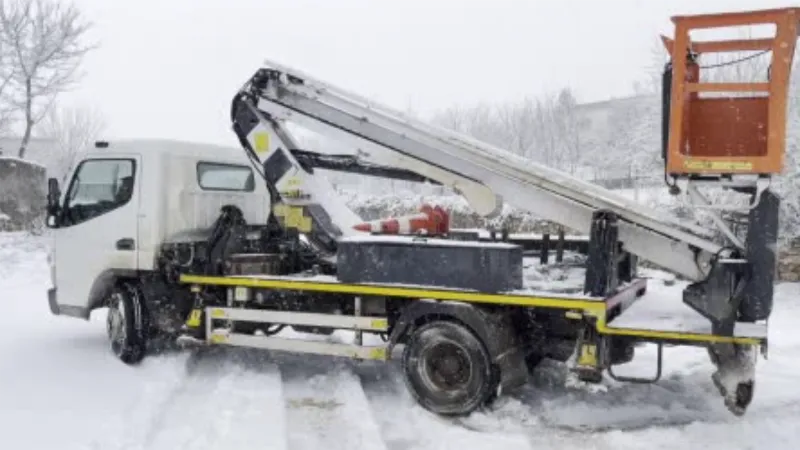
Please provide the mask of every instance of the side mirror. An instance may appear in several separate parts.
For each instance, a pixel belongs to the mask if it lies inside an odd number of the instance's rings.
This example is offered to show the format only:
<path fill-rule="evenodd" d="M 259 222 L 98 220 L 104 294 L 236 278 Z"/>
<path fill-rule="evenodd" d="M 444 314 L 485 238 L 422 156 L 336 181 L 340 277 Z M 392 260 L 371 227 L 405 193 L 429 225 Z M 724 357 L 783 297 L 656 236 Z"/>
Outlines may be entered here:
<path fill-rule="evenodd" d="M 47 218 L 46 222 L 47 226 L 53 228 L 59 224 L 57 219 L 60 214 L 60 201 L 61 193 L 58 181 L 56 178 L 48 178 L 47 208 Z"/>

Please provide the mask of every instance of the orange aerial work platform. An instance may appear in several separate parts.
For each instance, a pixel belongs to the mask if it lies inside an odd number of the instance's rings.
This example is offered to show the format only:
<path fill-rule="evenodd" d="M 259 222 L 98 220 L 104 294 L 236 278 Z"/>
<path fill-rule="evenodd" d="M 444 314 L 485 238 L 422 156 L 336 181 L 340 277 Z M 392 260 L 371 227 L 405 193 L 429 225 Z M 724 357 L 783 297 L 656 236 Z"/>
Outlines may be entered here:
<path fill-rule="evenodd" d="M 800 7 L 734 13 L 672 17 L 675 28 L 674 39 L 661 37 L 671 57 L 671 68 L 665 73 L 664 90 L 665 95 L 664 152 L 667 174 L 672 177 L 721 176 L 736 174 L 753 174 L 769 176 L 783 171 L 786 131 L 786 119 L 789 78 L 795 50 L 800 14 Z M 698 63 L 698 57 L 705 53 L 761 52 L 771 57 L 767 81 L 740 80 L 735 82 L 712 82 L 700 81 L 705 68 Z M 775 35 L 769 38 L 708 41 L 693 41 L 689 33 L 699 30 L 760 25 L 775 25 Z M 711 97 L 701 94 L 716 93 Z"/>

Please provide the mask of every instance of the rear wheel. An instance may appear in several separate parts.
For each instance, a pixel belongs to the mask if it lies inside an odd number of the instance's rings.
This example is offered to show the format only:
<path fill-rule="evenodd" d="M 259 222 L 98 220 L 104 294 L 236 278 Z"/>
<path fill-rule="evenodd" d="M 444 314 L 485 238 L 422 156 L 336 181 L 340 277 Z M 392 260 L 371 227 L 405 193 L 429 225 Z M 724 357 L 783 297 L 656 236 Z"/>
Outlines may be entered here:
<path fill-rule="evenodd" d="M 107 329 L 111 350 L 116 357 L 127 364 L 134 364 L 140 362 L 144 357 L 146 352 L 147 320 L 143 297 L 137 286 L 133 283 L 121 283 L 112 290 L 108 302 Z"/>
<path fill-rule="evenodd" d="M 481 340 L 468 328 L 458 323 L 446 321 L 428 322 L 414 331 L 404 349 L 402 361 L 406 384 L 413 396 L 421 406 L 434 413 L 444 415 L 466 415 L 485 404 L 491 397 L 495 383 L 490 356 Z"/>

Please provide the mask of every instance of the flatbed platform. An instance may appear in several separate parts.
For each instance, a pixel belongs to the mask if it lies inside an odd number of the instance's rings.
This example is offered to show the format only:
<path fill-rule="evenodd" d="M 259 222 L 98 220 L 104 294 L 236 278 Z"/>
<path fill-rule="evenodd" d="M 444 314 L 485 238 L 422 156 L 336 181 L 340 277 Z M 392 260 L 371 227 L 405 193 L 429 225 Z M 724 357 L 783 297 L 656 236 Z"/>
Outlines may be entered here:
<path fill-rule="evenodd" d="M 559 309 L 579 318 L 586 316 L 596 318 L 597 329 L 601 334 L 629 336 L 643 340 L 695 344 L 722 342 L 757 345 L 767 339 L 767 324 L 737 323 L 732 336 L 713 335 L 709 321 L 680 301 L 680 286 L 664 286 L 662 280 L 653 280 L 652 286 L 648 286 L 648 280 L 643 278 L 635 280 L 622 288 L 613 296 L 607 298 L 587 296 L 582 293 L 583 268 L 566 264 L 560 267 L 552 264 L 543 269 L 535 258 L 525 258 L 525 289 L 506 292 L 488 293 L 462 289 L 412 285 L 371 283 L 349 284 L 340 282 L 334 276 L 320 275 L 303 275 L 281 276 L 256 275 L 216 276 L 183 275 L 181 281 L 188 284 L 332 293 L 456 301 L 471 303 Z"/>
<path fill-rule="evenodd" d="M 657 286 L 648 287 L 648 292 L 634 302 L 621 314 L 610 321 L 606 326 L 613 333 L 620 333 L 640 335 L 645 333 L 650 334 L 655 331 L 665 338 L 671 335 L 679 335 L 681 339 L 685 339 L 689 336 L 695 336 L 696 340 L 709 341 L 716 341 L 719 336 L 715 336 L 712 331 L 710 322 L 676 297 L 674 289 L 666 289 L 662 286 Z M 736 323 L 734 330 L 734 336 L 738 338 L 752 338 L 758 340 L 763 340 L 767 338 L 768 326 L 764 323 Z"/>

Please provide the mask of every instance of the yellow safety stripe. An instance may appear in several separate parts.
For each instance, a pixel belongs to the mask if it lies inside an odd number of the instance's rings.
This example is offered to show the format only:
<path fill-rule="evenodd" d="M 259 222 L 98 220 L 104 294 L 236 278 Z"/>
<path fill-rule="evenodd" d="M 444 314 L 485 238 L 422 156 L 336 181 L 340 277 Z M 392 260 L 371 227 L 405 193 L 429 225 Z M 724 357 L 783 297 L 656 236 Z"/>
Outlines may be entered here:
<path fill-rule="evenodd" d="M 224 286 L 240 286 L 256 288 L 265 288 L 353 294 L 425 299 L 450 300 L 472 303 L 484 303 L 506 305 L 547 307 L 561 309 L 580 309 L 599 313 L 605 311 L 605 304 L 601 301 L 584 300 L 580 299 L 536 296 L 512 294 L 491 294 L 451 290 L 437 290 L 431 289 L 330 283 L 293 280 L 281 280 L 250 278 L 202 276 L 198 275 L 182 275 L 180 279 L 182 283 Z"/>
<path fill-rule="evenodd" d="M 615 335 L 654 339 L 709 343 L 732 343 L 750 345 L 760 345 L 765 339 L 760 338 L 711 335 L 707 334 L 609 327 L 606 322 L 606 307 L 605 302 L 580 299 L 522 295 L 516 294 L 491 294 L 450 290 L 363 285 L 306 281 L 192 275 L 182 275 L 180 281 L 187 284 L 263 288 L 381 296 L 460 301 L 470 303 L 483 303 L 500 305 L 538 307 L 571 310 L 581 310 L 586 315 L 597 318 L 596 328 L 599 333 L 607 335 Z"/>
<path fill-rule="evenodd" d="M 618 335 L 645 338 L 650 338 L 658 340 L 665 340 L 686 341 L 708 343 L 732 343 L 748 345 L 759 345 L 766 339 L 750 337 L 723 336 L 707 334 L 666 331 L 639 329 L 609 327 L 605 322 L 605 316 L 602 320 L 598 320 L 596 327 L 599 333 L 609 335 Z"/>

